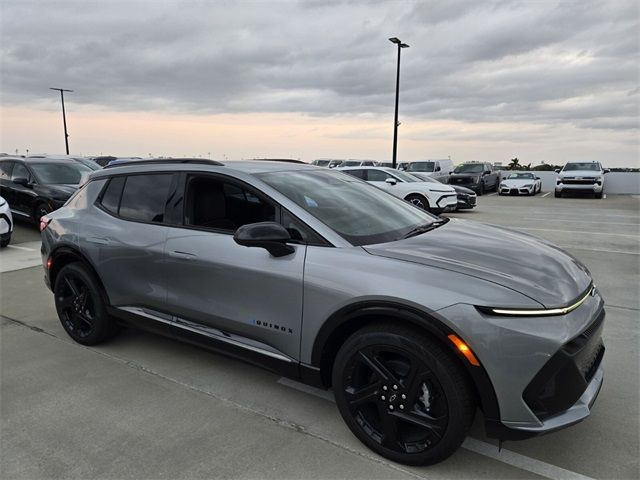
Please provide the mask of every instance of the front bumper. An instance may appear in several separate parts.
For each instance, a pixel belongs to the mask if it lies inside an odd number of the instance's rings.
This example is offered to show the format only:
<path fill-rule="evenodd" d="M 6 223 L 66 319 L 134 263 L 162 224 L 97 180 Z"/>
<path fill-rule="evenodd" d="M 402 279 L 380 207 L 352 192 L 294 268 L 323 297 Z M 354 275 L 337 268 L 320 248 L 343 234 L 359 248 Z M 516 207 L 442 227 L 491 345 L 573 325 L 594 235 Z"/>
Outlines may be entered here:
<path fill-rule="evenodd" d="M 10 236 L 13 229 L 13 225 L 11 220 L 9 216 L 7 214 L 1 213 L 0 214 L 0 234 Z"/>
<path fill-rule="evenodd" d="M 454 210 L 457 206 L 457 195 L 454 193 L 450 194 L 446 194 L 438 197 L 435 203 L 438 209 L 445 212 Z"/>
<path fill-rule="evenodd" d="M 566 183 L 561 181 L 556 183 L 555 190 L 557 193 L 566 192 L 572 192 L 601 193 L 603 190 L 603 183 L 591 183 L 588 181 L 581 181 L 581 183 L 576 183 L 579 181 L 574 181 L 574 183 Z"/>
<path fill-rule="evenodd" d="M 479 312 L 472 306 L 459 304 L 438 311 L 476 355 L 490 379 L 497 401 L 499 414 L 492 416 L 485 415 L 487 436 L 503 439 L 520 439 L 551 432 L 572 425 L 587 417 L 602 385 L 603 379 L 601 336 L 604 320 L 604 302 L 596 290 L 580 307 L 564 315 L 522 318 L 489 316 Z"/>
<path fill-rule="evenodd" d="M 535 187 L 526 188 L 522 187 L 523 188 L 513 187 L 506 187 L 500 186 L 499 190 L 499 194 L 504 195 L 531 195 Z"/>
<path fill-rule="evenodd" d="M 474 208 L 477 204 L 477 196 L 468 194 L 457 194 L 457 209 L 469 209 Z"/>

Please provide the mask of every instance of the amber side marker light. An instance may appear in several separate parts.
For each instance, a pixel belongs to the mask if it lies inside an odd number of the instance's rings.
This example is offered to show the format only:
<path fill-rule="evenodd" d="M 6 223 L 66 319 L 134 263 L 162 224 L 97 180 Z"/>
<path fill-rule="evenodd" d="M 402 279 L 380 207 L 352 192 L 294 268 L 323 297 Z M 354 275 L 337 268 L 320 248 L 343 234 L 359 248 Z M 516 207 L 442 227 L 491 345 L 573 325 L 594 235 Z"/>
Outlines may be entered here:
<path fill-rule="evenodd" d="M 468 345 L 461 340 L 460 338 L 453 334 L 447 336 L 449 339 L 465 357 L 469 362 L 471 364 L 475 366 L 480 366 L 480 364 Z"/>

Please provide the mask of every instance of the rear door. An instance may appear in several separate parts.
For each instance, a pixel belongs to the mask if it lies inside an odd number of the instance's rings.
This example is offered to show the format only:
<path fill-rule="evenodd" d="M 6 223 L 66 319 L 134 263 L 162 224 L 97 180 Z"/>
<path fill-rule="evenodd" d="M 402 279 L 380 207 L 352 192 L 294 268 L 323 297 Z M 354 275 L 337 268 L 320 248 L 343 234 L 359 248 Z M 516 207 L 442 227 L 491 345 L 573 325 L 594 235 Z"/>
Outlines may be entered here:
<path fill-rule="evenodd" d="M 249 185 L 226 175 L 196 173 L 185 176 L 184 208 L 179 209 L 181 225 L 170 227 L 166 243 L 167 261 L 167 306 L 183 326 L 213 336 L 224 335 L 226 341 L 235 341 L 247 348 L 296 359 L 299 353 L 302 312 L 303 275 L 306 246 L 301 242 L 293 243 L 294 253 L 277 259 L 263 248 L 250 248 L 239 245 L 233 239 L 234 231 L 242 225 L 265 221 L 281 221 L 281 207 Z"/>
<path fill-rule="evenodd" d="M 12 207 L 13 201 L 13 188 L 11 178 L 11 173 L 15 162 L 9 161 L 2 161 L 0 164 L 0 194 L 8 203 L 10 207 Z"/>
<path fill-rule="evenodd" d="M 97 200 L 90 224 L 81 225 L 81 247 L 100 273 L 113 306 L 122 307 L 142 307 L 161 312 L 166 310 L 166 279 L 163 267 L 165 242 L 168 230 L 165 215 L 166 207 L 176 195 L 177 173 L 158 173 L 125 175 L 112 177 L 105 186 Z"/>
<path fill-rule="evenodd" d="M 11 175 L 12 194 L 11 207 L 16 213 L 34 218 L 36 221 L 34 210 L 37 194 L 34 190 L 32 184 L 36 181 L 27 166 L 21 162 L 15 162 Z M 12 182 L 18 178 L 26 178 L 30 185 L 28 186 L 20 185 Z"/>

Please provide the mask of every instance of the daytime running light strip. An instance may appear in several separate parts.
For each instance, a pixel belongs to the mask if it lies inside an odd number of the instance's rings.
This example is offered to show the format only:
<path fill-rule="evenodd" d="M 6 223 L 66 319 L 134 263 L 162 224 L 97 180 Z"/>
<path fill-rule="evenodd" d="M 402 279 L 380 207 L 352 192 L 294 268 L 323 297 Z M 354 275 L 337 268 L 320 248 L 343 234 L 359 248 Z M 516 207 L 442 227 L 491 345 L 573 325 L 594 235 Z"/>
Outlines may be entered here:
<path fill-rule="evenodd" d="M 573 304 L 566 307 L 553 309 L 533 310 L 500 309 L 494 308 L 491 309 L 492 312 L 499 315 L 532 316 L 559 315 L 567 314 L 580 306 L 589 296 L 593 295 L 596 287 L 592 286 L 583 297 Z"/>

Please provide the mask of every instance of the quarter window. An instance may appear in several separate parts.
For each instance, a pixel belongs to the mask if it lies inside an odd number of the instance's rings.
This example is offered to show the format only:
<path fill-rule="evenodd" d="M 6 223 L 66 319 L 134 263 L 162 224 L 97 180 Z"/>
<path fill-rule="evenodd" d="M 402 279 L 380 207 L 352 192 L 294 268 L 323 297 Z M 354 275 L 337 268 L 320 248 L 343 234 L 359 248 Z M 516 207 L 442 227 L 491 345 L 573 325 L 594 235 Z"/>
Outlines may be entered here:
<path fill-rule="evenodd" d="M 117 215 L 122 192 L 125 181 L 125 177 L 114 177 L 109 182 L 104 192 L 100 203 L 104 209 L 113 214 Z"/>
<path fill-rule="evenodd" d="M 173 174 L 155 174 L 151 175 L 131 175 L 126 178 L 118 212 L 119 216 L 127 219 L 144 222 L 162 223 L 164 219 L 165 207 L 169 200 L 169 193 L 173 178 Z"/>

